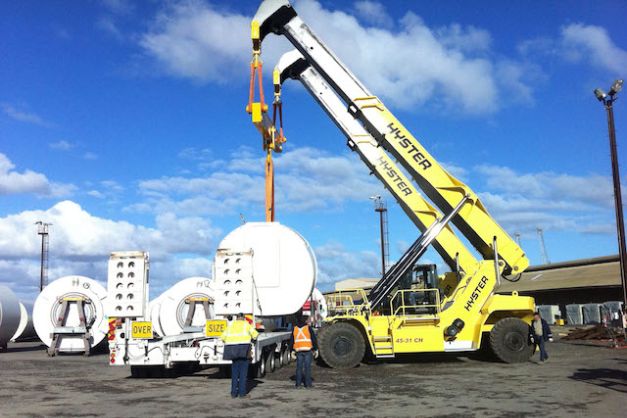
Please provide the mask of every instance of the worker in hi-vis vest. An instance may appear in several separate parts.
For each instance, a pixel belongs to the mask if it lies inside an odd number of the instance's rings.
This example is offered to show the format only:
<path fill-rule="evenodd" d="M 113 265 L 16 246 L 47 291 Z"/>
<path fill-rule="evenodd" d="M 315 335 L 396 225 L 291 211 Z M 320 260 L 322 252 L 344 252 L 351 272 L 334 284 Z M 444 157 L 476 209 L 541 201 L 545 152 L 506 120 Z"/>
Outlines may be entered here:
<path fill-rule="evenodd" d="M 247 321 L 241 312 L 235 320 L 229 321 L 226 329 L 223 333 L 221 337 L 225 344 L 224 348 L 223 359 L 232 361 L 231 375 L 232 379 L 231 386 L 231 398 L 247 397 L 247 379 L 251 349 L 251 342 L 257 339 L 258 333 L 253 326 Z"/>
<path fill-rule="evenodd" d="M 315 333 L 313 329 L 308 323 L 307 319 L 301 314 L 298 318 L 297 323 L 294 327 L 290 342 L 291 348 L 296 354 L 296 380 L 295 387 L 300 388 L 303 384 L 307 388 L 312 388 L 312 383 L 311 368 L 314 352 L 317 358 L 317 342 Z"/>

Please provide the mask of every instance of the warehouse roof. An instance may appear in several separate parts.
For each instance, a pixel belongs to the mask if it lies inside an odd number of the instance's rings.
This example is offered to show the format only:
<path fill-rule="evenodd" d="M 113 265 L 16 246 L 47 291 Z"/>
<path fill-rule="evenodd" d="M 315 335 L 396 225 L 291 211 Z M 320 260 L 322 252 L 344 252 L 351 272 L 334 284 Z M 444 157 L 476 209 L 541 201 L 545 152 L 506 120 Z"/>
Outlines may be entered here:
<path fill-rule="evenodd" d="M 533 266 L 529 267 L 517 282 L 502 281 L 496 293 L 509 293 L 513 291 L 523 292 L 549 290 L 613 286 L 620 286 L 619 255 L 610 256 L 583 259 Z M 377 282 L 379 278 L 352 278 L 336 282 L 334 291 L 350 289 L 361 289 L 370 290 Z"/>
<path fill-rule="evenodd" d="M 349 279 L 346 279 L 335 283 L 335 291 L 341 290 L 352 289 L 363 289 L 368 290 L 372 288 L 378 282 L 379 278 L 353 278 Z"/>
<path fill-rule="evenodd" d="M 615 286 L 620 286 L 620 275 L 618 255 L 611 256 L 576 260 L 572 261 L 534 266 L 527 269 L 522 275 L 519 281 L 515 282 L 502 281 L 496 293 L 507 293 L 515 290 L 520 292 L 594 287 Z"/>

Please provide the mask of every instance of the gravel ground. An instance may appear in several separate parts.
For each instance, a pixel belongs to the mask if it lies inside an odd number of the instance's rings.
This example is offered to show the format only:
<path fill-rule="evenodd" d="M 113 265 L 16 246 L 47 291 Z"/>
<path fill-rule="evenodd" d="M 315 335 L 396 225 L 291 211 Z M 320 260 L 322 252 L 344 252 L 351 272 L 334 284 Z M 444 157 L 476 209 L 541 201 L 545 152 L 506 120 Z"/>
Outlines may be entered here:
<path fill-rule="evenodd" d="M 335 370 L 319 366 L 314 367 L 314 389 L 295 389 L 293 364 L 251 382 L 251 399 L 231 399 L 229 395 L 229 379 L 220 378 L 215 368 L 193 374 L 167 379 L 131 379 L 128 368 L 107 366 L 107 355 L 62 355 L 49 359 L 40 345 L 23 343 L 10 345 L 8 351 L 0 354 L 0 416 L 219 416 L 238 417 L 269 416 L 278 417 L 305 416 L 499 416 L 623 416 L 627 397 L 627 350 L 608 349 L 584 343 L 557 342 L 548 345 L 550 360 L 545 364 L 537 364 L 537 353 L 530 363 L 509 365 L 475 359 L 464 356 L 436 355 L 404 357 L 392 362 L 362 365 L 352 370 Z"/>

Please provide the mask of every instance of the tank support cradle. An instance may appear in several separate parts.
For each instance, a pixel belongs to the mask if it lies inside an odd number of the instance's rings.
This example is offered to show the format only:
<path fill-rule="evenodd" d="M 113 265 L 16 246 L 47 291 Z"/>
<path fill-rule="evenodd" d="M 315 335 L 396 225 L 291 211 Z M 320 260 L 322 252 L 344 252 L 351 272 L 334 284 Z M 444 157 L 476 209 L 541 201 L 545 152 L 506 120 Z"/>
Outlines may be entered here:
<path fill-rule="evenodd" d="M 76 297 L 64 297 L 59 299 L 61 306 L 54 329 L 52 333 L 52 343 L 48 350 L 48 355 L 52 357 L 59 353 L 59 345 L 64 337 L 70 337 L 72 338 L 81 337 L 84 343 L 84 355 L 89 357 L 90 351 L 90 330 L 91 324 L 87 324 L 86 319 L 85 304 L 92 304 L 89 298 L 82 296 Z M 76 304 L 76 306 L 80 321 L 78 326 L 67 326 L 68 315 L 71 304 Z"/>
<path fill-rule="evenodd" d="M 210 309 L 209 305 L 213 302 L 210 298 L 206 297 L 190 297 L 185 299 L 185 303 L 190 305 L 188 310 L 186 319 L 183 328 L 183 332 L 187 333 L 190 332 L 202 332 L 205 328 L 201 326 L 192 326 L 193 319 L 195 314 L 197 304 L 198 305 L 202 305 L 204 309 L 206 320 L 211 319 Z"/>

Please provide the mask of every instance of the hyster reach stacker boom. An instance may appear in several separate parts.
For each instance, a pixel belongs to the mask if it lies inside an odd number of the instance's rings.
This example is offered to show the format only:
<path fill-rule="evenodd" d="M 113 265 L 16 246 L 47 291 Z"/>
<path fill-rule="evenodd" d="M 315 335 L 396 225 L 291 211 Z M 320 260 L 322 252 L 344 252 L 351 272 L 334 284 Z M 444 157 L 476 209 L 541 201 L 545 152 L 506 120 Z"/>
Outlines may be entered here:
<path fill-rule="evenodd" d="M 376 96 L 372 95 L 364 86 L 300 18 L 287 0 L 264 0 L 250 24 L 254 55 L 259 59 L 262 41 L 270 33 L 284 35 L 298 50 L 283 56 L 274 73 L 275 94 L 280 94 L 281 83 L 289 78 L 299 79 L 347 137 L 348 145 L 383 183 L 422 233 L 406 252 L 367 295 L 363 290 L 340 292 L 328 297 L 329 315 L 320 333 L 319 342 L 321 358 L 331 367 L 354 367 L 368 354 L 378 358 L 388 358 L 405 353 L 474 351 L 483 348 L 490 349 L 501 360 L 509 363 L 526 361 L 534 351 L 528 340 L 528 328 L 535 306 L 533 298 L 494 294 L 502 279 L 512 280 L 528 267 L 528 260 L 522 250 L 489 214 L 478 197 L 469 187 L 446 171 L 393 115 Z M 416 263 L 432 244 L 453 271 L 438 279 L 433 266 L 421 266 Z M 263 113 L 263 106 L 257 105 L 252 113 L 253 122 L 263 132 L 272 132 L 276 129 Z M 453 224 L 474 248 L 479 258 L 457 238 Z M 423 199 L 414 186 L 419 187 L 438 209 Z M 403 167 L 410 179 L 398 168 L 394 159 Z"/>

